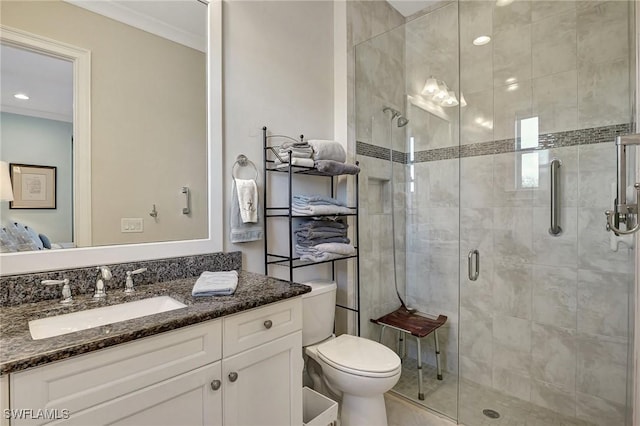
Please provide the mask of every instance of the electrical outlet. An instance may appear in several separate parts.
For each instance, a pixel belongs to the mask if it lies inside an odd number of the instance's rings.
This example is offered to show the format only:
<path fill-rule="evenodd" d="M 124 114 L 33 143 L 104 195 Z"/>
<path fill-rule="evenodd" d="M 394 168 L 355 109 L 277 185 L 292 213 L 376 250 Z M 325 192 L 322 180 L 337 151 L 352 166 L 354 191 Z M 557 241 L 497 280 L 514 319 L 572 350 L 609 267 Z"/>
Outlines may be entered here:
<path fill-rule="evenodd" d="M 143 218 L 121 218 L 121 233 L 140 233 L 144 232 L 143 222 Z"/>

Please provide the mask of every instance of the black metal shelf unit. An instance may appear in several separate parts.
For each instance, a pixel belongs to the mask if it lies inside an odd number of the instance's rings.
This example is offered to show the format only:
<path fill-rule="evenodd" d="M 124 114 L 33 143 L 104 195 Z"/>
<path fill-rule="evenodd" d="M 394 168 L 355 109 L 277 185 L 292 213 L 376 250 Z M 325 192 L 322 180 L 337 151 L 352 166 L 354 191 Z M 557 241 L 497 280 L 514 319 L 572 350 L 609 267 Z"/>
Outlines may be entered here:
<path fill-rule="evenodd" d="M 270 145 L 270 139 L 282 138 L 297 142 L 304 140 L 302 134 L 299 140 L 285 135 L 267 135 L 267 127 L 263 127 L 263 213 L 265 220 L 264 239 L 264 262 L 265 274 L 269 276 L 269 265 L 288 267 L 289 271 L 289 281 L 294 282 L 294 270 L 308 266 L 331 263 L 331 279 L 335 281 L 335 262 L 354 259 L 356 263 L 356 295 L 355 308 L 338 304 L 336 306 L 355 313 L 357 317 L 357 333 L 360 334 L 360 314 L 359 310 L 360 298 L 359 284 L 360 280 L 359 239 L 359 219 L 358 215 L 359 203 L 359 184 L 358 175 L 354 175 L 355 183 L 355 206 L 347 206 L 353 212 L 346 214 L 316 215 L 312 217 L 353 217 L 355 221 L 355 254 L 334 259 L 315 262 L 301 261 L 299 257 L 294 257 L 294 247 L 293 238 L 294 226 L 293 221 L 297 218 L 311 219 L 311 216 L 294 214 L 292 209 L 293 189 L 293 179 L 295 175 L 308 175 L 324 177 L 329 179 L 331 196 L 336 197 L 337 193 L 336 176 L 323 173 L 314 168 L 294 165 L 289 162 L 285 167 L 276 168 L 274 158 L 279 158 L 278 151 L 279 145 Z M 269 252 L 269 241 L 267 221 L 276 218 L 288 218 L 288 253 L 282 254 Z M 287 195 L 288 205 L 283 207 L 272 207 L 268 205 L 268 173 L 284 173 L 288 175 Z"/>

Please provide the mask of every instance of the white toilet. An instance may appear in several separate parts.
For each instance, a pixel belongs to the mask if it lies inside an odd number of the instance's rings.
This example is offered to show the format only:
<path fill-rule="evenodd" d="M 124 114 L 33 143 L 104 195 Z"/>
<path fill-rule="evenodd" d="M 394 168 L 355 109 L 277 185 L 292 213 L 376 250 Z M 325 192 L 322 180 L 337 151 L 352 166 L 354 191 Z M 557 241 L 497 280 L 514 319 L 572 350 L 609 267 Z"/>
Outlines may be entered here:
<path fill-rule="evenodd" d="M 336 293 L 336 286 L 335 282 L 319 281 L 304 283 L 312 287 L 312 291 L 303 295 L 303 345 L 307 372 L 313 381 L 315 390 L 340 399 L 341 426 L 387 426 L 387 418 L 383 395 L 398 382 L 401 372 L 401 361 L 397 354 L 382 344 L 360 337 L 349 335 L 333 336 Z"/>

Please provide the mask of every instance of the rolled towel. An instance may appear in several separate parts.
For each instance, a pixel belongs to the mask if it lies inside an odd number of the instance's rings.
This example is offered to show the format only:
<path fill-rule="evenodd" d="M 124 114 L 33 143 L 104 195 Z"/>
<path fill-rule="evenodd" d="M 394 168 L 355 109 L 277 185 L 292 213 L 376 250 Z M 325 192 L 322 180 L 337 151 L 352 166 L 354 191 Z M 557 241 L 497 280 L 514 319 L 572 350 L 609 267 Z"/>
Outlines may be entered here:
<path fill-rule="evenodd" d="M 353 175 L 360 173 L 360 168 L 356 165 L 339 162 L 331 160 L 315 160 L 315 166 L 317 170 L 325 174 L 333 176 L 348 174 Z"/>
<path fill-rule="evenodd" d="M 196 282 L 192 290 L 192 296 L 196 297 L 222 295 L 230 295 L 234 293 L 236 289 L 238 281 L 238 275 L 237 271 L 233 270 L 234 271 L 214 272 L 206 271 L 202 273 Z"/>
<path fill-rule="evenodd" d="M 344 163 L 346 160 L 346 153 L 343 147 L 339 142 L 328 140 L 308 140 L 309 144 L 313 147 L 313 158 L 316 160 L 332 160 Z"/>

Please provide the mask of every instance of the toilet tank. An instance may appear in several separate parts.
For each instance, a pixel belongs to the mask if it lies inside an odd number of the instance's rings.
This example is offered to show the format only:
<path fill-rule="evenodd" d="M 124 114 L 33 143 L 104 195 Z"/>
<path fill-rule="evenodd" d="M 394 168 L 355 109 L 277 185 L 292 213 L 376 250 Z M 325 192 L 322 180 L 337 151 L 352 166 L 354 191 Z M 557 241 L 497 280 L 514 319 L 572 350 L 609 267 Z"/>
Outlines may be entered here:
<path fill-rule="evenodd" d="M 336 283 L 332 281 L 318 280 L 303 283 L 313 288 L 311 292 L 302 295 L 303 311 L 302 346 L 308 346 L 320 342 L 326 339 L 332 335 L 334 327 L 335 308 L 336 298 Z"/>

